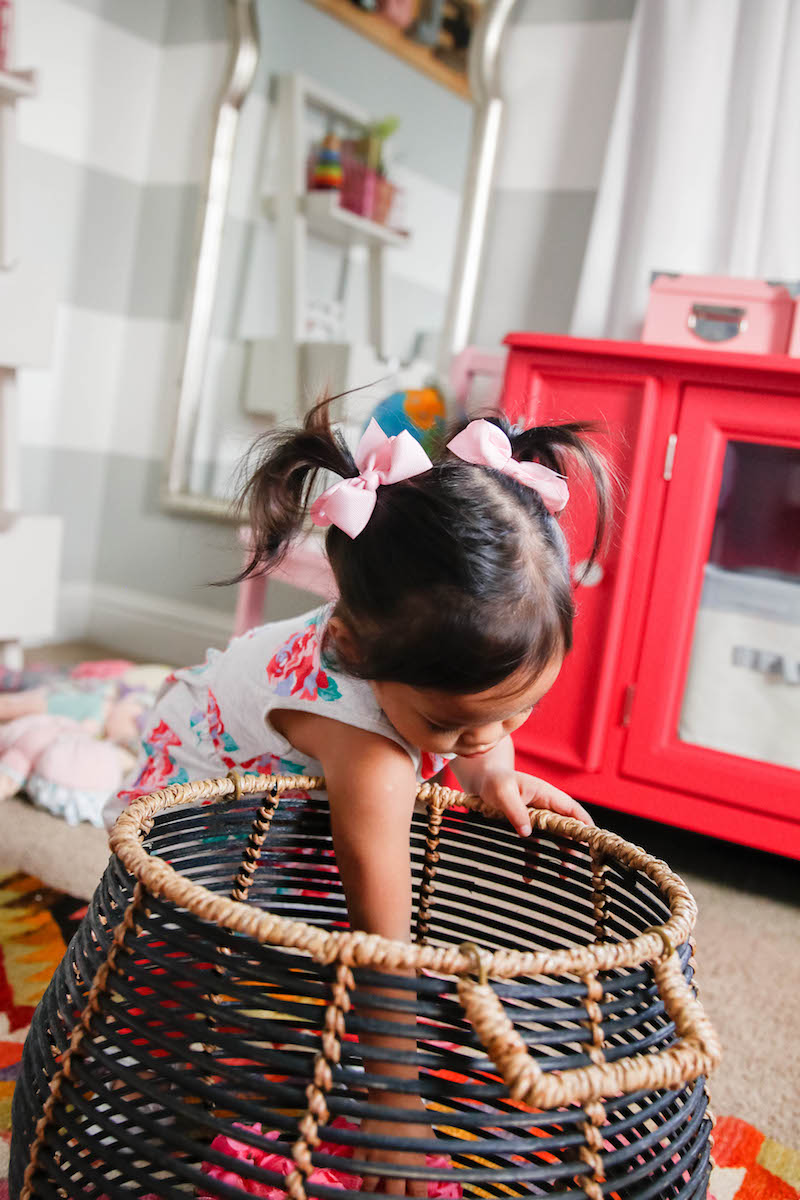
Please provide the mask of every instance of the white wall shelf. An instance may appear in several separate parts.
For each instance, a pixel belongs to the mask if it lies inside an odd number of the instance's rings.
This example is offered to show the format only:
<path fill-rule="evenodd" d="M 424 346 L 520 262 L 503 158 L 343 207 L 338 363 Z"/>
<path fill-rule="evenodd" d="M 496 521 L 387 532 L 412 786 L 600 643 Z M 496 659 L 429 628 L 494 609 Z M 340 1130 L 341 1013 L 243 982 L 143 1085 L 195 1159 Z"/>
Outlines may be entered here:
<path fill-rule="evenodd" d="M 340 202 L 339 192 L 335 190 L 320 190 L 310 192 L 298 198 L 298 207 L 306 216 L 308 233 L 343 246 L 386 247 L 404 245 L 408 238 L 408 233 L 364 217 L 344 207 Z M 264 202 L 268 216 L 274 217 L 277 211 L 276 198 L 270 195 Z"/>

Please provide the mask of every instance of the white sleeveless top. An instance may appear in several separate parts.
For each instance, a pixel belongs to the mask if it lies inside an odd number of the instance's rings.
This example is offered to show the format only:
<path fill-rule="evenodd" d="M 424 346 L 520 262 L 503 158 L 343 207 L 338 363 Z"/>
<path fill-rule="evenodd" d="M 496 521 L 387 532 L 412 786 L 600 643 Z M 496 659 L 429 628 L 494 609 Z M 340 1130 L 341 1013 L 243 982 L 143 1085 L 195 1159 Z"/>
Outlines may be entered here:
<path fill-rule="evenodd" d="M 323 653 L 324 633 L 334 606 L 329 605 L 299 617 L 260 626 L 233 640 L 225 651 L 210 650 L 203 665 L 174 672 L 165 681 L 145 729 L 141 759 L 121 791 L 104 807 L 104 820 L 109 826 L 130 800 L 173 783 L 223 776 L 232 768 L 243 773 L 322 775 L 322 764 L 294 748 L 271 724 L 270 713 L 280 708 L 310 712 L 385 736 L 403 748 L 412 760 L 418 781 L 432 778 L 452 757 L 424 753 L 401 737 L 381 709 L 369 683 L 348 673 Z"/>

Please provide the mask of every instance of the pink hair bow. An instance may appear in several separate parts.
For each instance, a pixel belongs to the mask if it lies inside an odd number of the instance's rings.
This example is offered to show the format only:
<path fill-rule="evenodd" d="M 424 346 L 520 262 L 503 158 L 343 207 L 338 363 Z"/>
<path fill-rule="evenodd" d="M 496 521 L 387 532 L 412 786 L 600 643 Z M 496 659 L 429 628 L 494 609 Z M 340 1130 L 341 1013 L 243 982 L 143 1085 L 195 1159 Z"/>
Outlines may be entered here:
<path fill-rule="evenodd" d="M 360 472 L 359 476 L 341 480 L 328 489 L 315 501 L 310 510 L 313 523 L 318 526 L 336 525 L 351 538 L 357 537 L 367 525 L 376 504 L 378 487 L 405 480 L 429 470 L 433 464 L 419 442 L 406 430 L 391 438 L 385 434 L 376 421 L 372 418 L 355 451 L 355 460 Z"/>
<path fill-rule="evenodd" d="M 512 457 L 512 447 L 508 437 L 501 428 L 484 419 L 473 421 L 448 443 L 448 448 L 458 457 L 472 464 L 485 466 L 501 471 L 525 486 L 535 489 L 541 496 L 548 511 L 552 514 L 562 511 L 570 498 L 566 479 L 541 463 L 519 462 Z"/>

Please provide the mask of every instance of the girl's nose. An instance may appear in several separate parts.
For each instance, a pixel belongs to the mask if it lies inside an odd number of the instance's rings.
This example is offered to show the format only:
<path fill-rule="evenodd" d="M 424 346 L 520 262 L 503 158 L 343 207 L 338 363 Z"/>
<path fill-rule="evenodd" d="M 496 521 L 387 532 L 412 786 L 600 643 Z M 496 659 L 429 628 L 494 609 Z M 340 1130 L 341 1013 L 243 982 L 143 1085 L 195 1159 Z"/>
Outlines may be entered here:
<path fill-rule="evenodd" d="M 504 731 L 502 725 L 498 724 L 493 724 L 488 726 L 472 728 L 466 732 L 462 740 L 464 745 L 474 748 L 493 745 L 504 736 Z"/>

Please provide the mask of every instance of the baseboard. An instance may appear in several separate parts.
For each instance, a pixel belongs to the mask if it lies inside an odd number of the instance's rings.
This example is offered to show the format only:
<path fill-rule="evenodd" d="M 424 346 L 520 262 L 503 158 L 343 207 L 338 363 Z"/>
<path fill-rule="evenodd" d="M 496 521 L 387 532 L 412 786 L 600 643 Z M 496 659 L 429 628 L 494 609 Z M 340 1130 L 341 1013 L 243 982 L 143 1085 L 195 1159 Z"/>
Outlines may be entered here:
<path fill-rule="evenodd" d="M 91 641 L 125 655 L 153 662 L 159 661 L 174 665 L 190 665 L 203 660 L 209 646 L 224 648 L 233 633 L 234 617 L 206 607 L 173 601 L 159 596 L 106 585 L 96 585 L 91 590 L 86 636 Z"/>
<path fill-rule="evenodd" d="M 62 583 L 59 590 L 55 630 L 52 637 L 46 640 L 52 643 L 86 641 L 91 604 L 92 586 L 87 580 Z M 43 644 L 40 638 L 39 644 Z"/>

